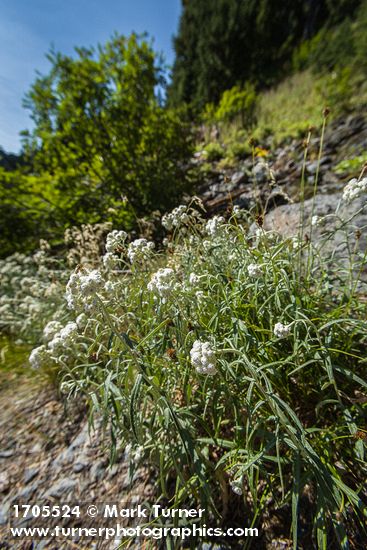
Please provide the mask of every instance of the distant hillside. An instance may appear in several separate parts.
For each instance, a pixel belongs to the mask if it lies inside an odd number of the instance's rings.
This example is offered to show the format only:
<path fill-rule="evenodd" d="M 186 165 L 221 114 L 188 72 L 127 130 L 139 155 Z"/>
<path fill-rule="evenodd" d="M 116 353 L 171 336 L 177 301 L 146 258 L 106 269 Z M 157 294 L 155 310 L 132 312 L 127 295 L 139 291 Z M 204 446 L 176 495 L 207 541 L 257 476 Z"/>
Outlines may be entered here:
<path fill-rule="evenodd" d="M 292 54 L 304 41 L 308 41 L 322 29 L 331 28 L 350 17 L 354 17 L 362 0 L 270 0 L 197 0 L 193 1 L 185 0 L 183 6 L 178 33 L 174 41 L 176 57 L 172 74 L 172 83 L 169 93 L 169 101 L 173 104 L 187 103 L 201 108 L 208 102 L 218 102 L 223 91 L 250 81 L 260 87 L 269 86 L 280 80 L 292 68 Z"/>

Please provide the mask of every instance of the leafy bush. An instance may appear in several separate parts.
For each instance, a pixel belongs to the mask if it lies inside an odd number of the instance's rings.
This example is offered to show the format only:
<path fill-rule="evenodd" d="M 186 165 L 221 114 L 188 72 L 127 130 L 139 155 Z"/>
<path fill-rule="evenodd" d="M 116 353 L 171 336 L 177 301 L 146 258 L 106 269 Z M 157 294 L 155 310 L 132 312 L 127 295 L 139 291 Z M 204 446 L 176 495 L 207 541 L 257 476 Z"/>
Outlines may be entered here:
<path fill-rule="evenodd" d="M 351 108 L 353 96 L 350 92 L 350 88 L 353 76 L 351 67 L 345 67 L 336 70 L 321 80 L 317 85 L 324 100 L 325 104 L 332 108 L 334 115 L 347 112 Z"/>
<path fill-rule="evenodd" d="M 241 125 L 248 128 L 252 126 L 254 122 L 256 102 L 257 98 L 254 85 L 248 84 L 243 88 L 236 86 L 224 92 L 221 98 L 215 113 L 215 118 L 218 122 L 222 121 L 227 123 L 232 122 L 237 119 L 240 120 Z"/>
<path fill-rule="evenodd" d="M 340 162 L 336 165 L 334 169 L 335 173 L 342 175 L 349 174 L 353 174 L 354 176 L 358 176 L 365 165 L 367 165 L 367 153 L 360 155 L 353 158 L 344 160 Z"/>
<path fill-rule="evenodd" d="M 251 154 L 251 148 L 249 144 L 247 139 L 247 141 L 242 141 L 234 142 L 229 144 L 227 150 L 228 157 L 231 159 L 240 159 L 245 157 Z"/>
<path fill-rule="evenodd" d="M 206 157 L 207 161 L 211 162 L 212 161 L 217 161 L 221 159 L 225 156 L 225 151 L 223 147 L 223 146 L 218 143 L 212 142 L 214 143 L 210 143 L 205 147 Z"/>
<path fill-rule="evenodd" d="M 15 240 L 19 249 L 24 245 L 15 220 L 25 220 L 23 233 L 27 234 L 32 223 L 32 213 L 41 221 L 48 202 L 52 231 L 61 239 L 65 227 L 77 224 L 110 221 L 130 229 L 136 224 L 136 218 L 148 215 L 157 209 L 165 210 L 177 203 L 182 194 L 192 187 L 192 175 L 189 162 L 193 152 L 193 141 L 185 110 L 169 110 L 162 105 L 157 90 L 165 85 L 157 58 L 151 47 L 144 39 L 133 35 L 127 38 L 118 35 L 97 50 L 80 48 L 73 57 L 51 52 L 48 57 L 52 67 L 48 75 L 37 77 L 25 101 L 35 125 L 32 132 L 24 132 L 25 153 L 28 159 L 27 173 L 10 175 L 1 171 L 0 194 L 6 197 L 2 222 L 5 230 L 4 254 L 9 253 Z M 34 223 L 34 234 L 29 232 L 34 244 L 37 239 L 37 223 Z M 9 203 L 14 214 L 5 212 Z M 11 237 L 14 226 L 17 236 Z"/>
<path fill-rule="evenodd" d="M 62 196 L 53 186 L 52 179 L 48 176 L 43 175 L 38 177 L 31 176 L 17 171 L 10 172 L 0 168 L 0 257 L 5 257 L 17 251 L 28 252 L 33 251 L 41 237 L 45 238 L 53 236 L 59 231 L 60 217 L 66 220 L 66 214 L 59 211 L 63 203 Z"/>

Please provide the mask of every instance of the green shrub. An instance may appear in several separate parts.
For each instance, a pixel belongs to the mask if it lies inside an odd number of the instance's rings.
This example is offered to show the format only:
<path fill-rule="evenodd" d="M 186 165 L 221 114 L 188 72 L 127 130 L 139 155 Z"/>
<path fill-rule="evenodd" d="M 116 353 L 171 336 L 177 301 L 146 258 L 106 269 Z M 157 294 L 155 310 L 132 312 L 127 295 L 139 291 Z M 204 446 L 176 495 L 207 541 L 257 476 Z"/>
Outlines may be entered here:
<path fill-rule="evenodd" d="M 205 146 L 206 157 L 209 162 L 216 161 L 220 160 L 220 159 L 224 158 L 225 154 L 225 150 L 221 144 L 212 142 Z"/>
<path fill-rule="evenodd" d="M 367 153 L 360 155 L 355 157 L 351 159 L 347 159 L 340 162 L 336 165 L 334 169 L 335 173 L 342 175 L 349 174 L 353 175 L 357 177 L 361 172 L 363 168 L 367 163 Z"/>
<path fill-rule="evenodd" d="M 66 226 L 110 220 L 129 229 L 136 225 L 136 217 L 149 216 L 154 210 L 171 208 L 192 186 L 192 175 L 189 162 L 193 152 L 193 140 L 185 109 L 169 110 L 162 105 L 156 90 L 158 86 L 164 86 L 158 60 L 149 43 L 133 34 L 129 39 L 118 35 L 97 50 L 80 48 L 73 57 L 52 52 L 47 56 L 52 66 L 48 74 L 37 78 L 27 96 L 25 104 L 30 109 L 35 128 L 30 132 L 24 132 L 25 155 L 28 159 L 27 176 L 18 174 L 8 175 L 1 168 L 0 195 L 5 197 L 4 207 L 2 254 L 11 253 L 15 249 L 26 250 L 34 232 L 34 238 L 48 228 L 46 220 L 42 220 L 43 213 L 51 222 L 50 228 L 60 240 Z M 37 229 L 38 219 L 42 224 Z"/>
<path fill-rule="evenodd" d="M 218 122 L 222 122 L 229 123 L 239 119 L 242 128 L 249 128 L 254 124 L 255 118 L 255 111 L 257 98 L 254 85 L 248 84 L 243 88 L 236 86 L 224 92 L 221 98 L 215 113 L 215 117 Z"/>
<path fill-rule="evenodd" d="M 345 67 L 337 69 L 330 74 L 319 81 L 316 86 L 324 100 L 324 104 L 328 106 L 332 109 L 334 115 L 347 112 L 351 108 L 353 96 L 350 89 L 353 82 L 352 67 Z"/>
<path fill-rule="evenodd" d="M 227 150 L 227 154 L 229 158 L 234 159 L 241 159 L 246 157 L 251 154 L 251 148 L 248 142 L 248 140 L 244 141 L 246 142 L 241 142 L 241 141 L 228 144 Z"/>

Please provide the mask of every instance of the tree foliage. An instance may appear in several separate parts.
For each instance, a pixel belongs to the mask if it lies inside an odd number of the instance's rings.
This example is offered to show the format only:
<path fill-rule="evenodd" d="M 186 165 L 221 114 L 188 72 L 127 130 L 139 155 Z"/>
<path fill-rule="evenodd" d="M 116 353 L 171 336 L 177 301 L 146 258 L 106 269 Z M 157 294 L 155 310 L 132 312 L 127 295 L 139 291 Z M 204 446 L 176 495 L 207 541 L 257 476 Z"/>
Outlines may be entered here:
<path fill-rule="evenodd" d="M 164 83 L 154 52 L 147 42 L 133 35 L 128 39 L 119 35 L 98 50 L 82 48 L 77 50 L 77 59 L 53 52 L 49 56 L 52 68 L 49 74 L 37 79 L 27 97 L 26 106 L 31 110 L 36 129 L 26 138 L 28 149 L 36 149 L 35 166 L 37 171 L 49 173 L 57 177 L 58 185 L 67 192 L 79 188 L 75 207 L 79 210 L 81 198 L 85 208 L 101 216 L 103 210 L 116 206 L 122 195 L 126 196 L 134 210 L 141 214 L 150 212 L 153 208 L 168 207 L 185 178 L 182 163 L 190 155 L 190 146 L 187 129 L 177 113 L 165 110 L 158 100 L 156 88 Z"/>
<path fill-rule="evenodd" d="M 53 196 L 52 220 L 57 220 L 57 231 L 68 225 L 96 222 L 107 219 L 120 226 L 131 227 L 137 217 L 147 216 L 155 209 L 165 210 L 173 205 L 190 184 L 187 163 L 192 154 L 191 130 L 185 119 L 185 111 L 164 108 L 159 98 L 159 92 L 165 85 L 161 63 L 146 39 L 133 34 L 128 38 L 117 35 L 106 44 L 95 49 L 77 48 L 74 57 L 51 51 L 48 56 L 52 68 L 48 74 L 38 76 L 25 99 L 25 106 L 30 110 L 35 128 L 30 132 L 24 132 L 24 151 L 29 160 L 27 173 L 12 178 L 11 187 L 4 183 L 10 176 L 3 177 L 0 192 L 7 197 L 15 188 L 20 196 L 27 195 L 30 214 L 34 219 L 34 205 L 30 188 L 44 199 Z M 17 223 L 18 211 L 12 219 Z M 29 184 L 28 177 L 37 179 Z M 11 224 L 6 233 L 12 234 Z"/>
<path fill-rule="evenodd" d="M 174 42 L 176 54 L 169 97 L 172 104 L 184 102 L 200 108 L 207 103 L 218 102 L 223 91 L 250 81 L 260 86 L 269 85 L 279 78 L 290 65 L 293 49 L 303 40 L 312 36 L 326 23 L 334 24 L 354 12 L 361 0 L 270 0 L 213 0 L 209 3 L 205 0 L 185 1 L 178 32 Z"/>

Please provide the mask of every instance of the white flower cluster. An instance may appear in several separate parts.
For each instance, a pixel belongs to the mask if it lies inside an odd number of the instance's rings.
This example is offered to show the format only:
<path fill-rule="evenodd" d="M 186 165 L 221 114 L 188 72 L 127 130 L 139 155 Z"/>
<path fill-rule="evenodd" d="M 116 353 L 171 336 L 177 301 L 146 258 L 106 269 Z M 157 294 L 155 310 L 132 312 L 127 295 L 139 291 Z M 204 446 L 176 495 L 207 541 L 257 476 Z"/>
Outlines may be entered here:
<path fill-rule="evenodd" d="M 299 236 L 293 236 L 291 240 L 293 250 L 300 250 L 298 249 L 302 246 L 302 242 Z"/>
<path fill-rule="evenodd" d="M 255 263 L 252 263 L 248 265 L 247 270 L 250 277 L 258 278 L 259 277 L 262 275 L 262 271 L 261 266 Z"/>
<path fill-rule="evenodd" d="M 78 328 L 77 324 L 73 322 L 69 322 L 64 326 L 57 321 L 50 321 L 45 327 L 43 333 L 43 337 L 46 344 L 37 347 L 33 349 L 29 357 L 29 361 L 32 367 L 36 369 L 56 361 L 57 362 L 60 356 L 69 353 L 71 347 L 76 341 L 78 334 Z"/>
<path fill-rule="evenodd" d="M 54 334 L 51 341 L 48 342 L 48 347 L 53 355 L 57 357 L 71 346 L 75 341 L 78 334 L 78 328 L 76 323 L 72 322 L 68 322 L 61 330 Z"/>
<path fill-rule="evenodd" d="M 200 277 L 195 273 L 191 273 L 189 276 L 189 284 L 192 286 L 196 286 L 200 281 Z"/>
<path fill-rule="evenodd" d="M 348 184 L 344 187 L 343 194 L 343 200 L 348 203 L 354 200 L 367 191 L 367 176 L 361 180 L 354 178 L 348 182 Z"/>
<path fill-rule="evenodd" d="M 278 338 L 284 338 L 288 337 L 291 332 L 291 324 L 287 325 L 283 324 L 279 322 L 275 324 L 274 329 L 274 335 Z"/>
<path fill-rule="evenodd" d="M 131 263 L 133 263 L 150 257 L 155 247 L 155 243 L 144 238 L 140 238 L 131 242 L 128 247 L 127 255 Z"/>
<path fill-rule="evenodd" d="M 232 490 L 236 495 L 241 496 L 243 493 L 243 483 L 241 479 L 230 480 L 230 485 Z"/>
<path fill-rule="evenodd" d="M 190 218 L 188 212 L 188 208 L 184 205 L 180 205 L 169 213 L 164 215 L 161 222 L 163 226 L 169 231 L 180 226 L 188 223 Z"/>
<path fill-rule="evenodd" d="M 21 336 L 33 341 L 39 337 L 42 330 L 44 321 L 53 316 L 59 308 L 63 307 L 62 294 L 67 275 L 66 270 L 61 270 L 59 264 L 46 256 L 42 265 L 36 263 L 34 256 L 26 256 L 22 254 L 16 253 L 4 259 L 0 259 L 0 283 L 1 287 L 0 304 L 0 328 L 16 334 L 18 338 Z"/>
<path fill-rule="evenodd" d="M 234 218 L 238 219 L 236 220 L 241 220 L 245 219 L 247 214 L 245 210 L 243 209 L 238 205 L 234 205 L 233 208 L 232 214 Z"/>
<path fill-rule="evenodd" d="M 211 376 L 215 375 L 217 371 L 216 366 L 216 360 L 215 353 L 211 346 L 209 342 L 202 342 L 198 340 L 194 342 L 194 343 L 190 352 L 191 363 L 196 369 L 199 374 L 205 374 Z"/>
<path fill-rule="evenodd" d="M 29 361 L 32 368 L 37 369 L 50 362 L 50 355 L 45 345 L 41 345 L 41 346 L 34 348 L 31 353 L 29 357 Z"/>
<path fill-rule="evenodd" d="M 113 270 L 117 268 L 119 261 L 120 260 L 118 256 L 110 252 L 107 252 L 102 258 L 103 264 L 105 268 L 109 270 Z"/>
<path fill-rule="evenodd" d="M 174 269 L 168 268 L 163 268 L 154 273 L 150 281 L 147 286 L 148 290 L 152 291 L 158 295 L 164 300 L 168 297 L 177 286 Z"/>
<path fill-rule="evenodd" d="M 214 216 L 212 219 L 208 220 L 205 227 L 206 231 L 211 237 L 215 237 L 219 234 L 220 234 L 221 230 L 224 226 L 225 220 L 222 216 Z"/>
<path fill-rule="evenodd" d="M 98 270 L 92 270 L 88 272 L 73 272 L 66 286 L 66 292 L 65 296 L 69 308 L 74 310 L 83 305 L 89 311 L 96 293 L 103 290 L 105 282 L 101 274 Z"/>
<path fill-rule="evenodd" d="M 106 240 L 106 244 L 105 246 L 107 253 L 113 253 L 119 248 L 123 245 L 126 240 L 127 236 L 127 232 L 120 230 L 114 230 L 107 235 Z"/>
<path fill-rule="evenodd" d="M 317 227 L 321 225 L 323 221 L 323 218 L 321 218 L 317 215 L 313 215 L 311 219 L 311 226 L 313 227 Z"/>
<path fill-rule="evenodd" d="M 54 320 L 47 323 L 43 330 L 43 338 L 46 343 L 47 343 L 52 340 L 57 333 L 63 328 L 63 325 L 59 322 Z"/>

